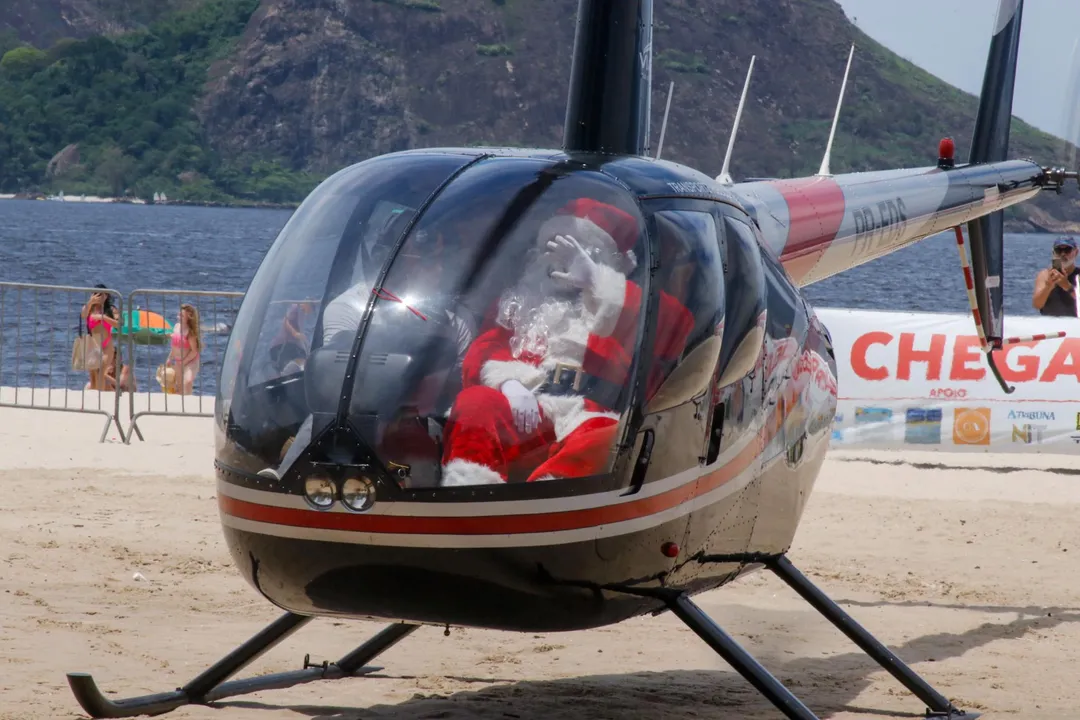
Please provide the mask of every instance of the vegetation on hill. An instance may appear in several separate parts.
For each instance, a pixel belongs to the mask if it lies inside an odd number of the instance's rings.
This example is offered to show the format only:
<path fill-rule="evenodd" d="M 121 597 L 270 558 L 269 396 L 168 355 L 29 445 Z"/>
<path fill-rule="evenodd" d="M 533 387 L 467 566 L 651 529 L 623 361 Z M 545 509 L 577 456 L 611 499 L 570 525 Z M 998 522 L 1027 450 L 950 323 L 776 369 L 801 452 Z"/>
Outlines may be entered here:
<path fill-rule="evenodd" d="M 100 26 L 127 18 L 122 32 L 60 41 L 40 50 L 0 33 L 0 192 L 55 191 L 150 197 L 156 192 L 189 202 L 296 203 L 324 176 L 365 157 L 409 148 L 454 145 L 560 146 L 578 0 L 81 0 Z M 669 80 L 676 83 L 663 157 L 718 173 L 749 59 L 757 56 L 749 99 L 731 164 L 735 178 L 799 176 L 818 171 L 849 47 L 857 47 L 831 161 L 833 173 L 932 165 L 941 136 L 953 136 L 960 161 L 966 156 L 978 100 L 905 61 L 857 30 L 834 0 L 664 0 L 655 10 L 652 123 L 654 143 L 659 133 Z M 1007 213 L 1013 229 L 1080 227 L 1080 196 L 1045 194 Z M 1010 155 L 1060 163 L 1062 142 L 1014 118 Z M 0 0 L 0 28 L 13 17 Z M 49 27 L 41 9 L 34 23 Z"/>
<path fill-rule="evenodd" d="M 241 157 L 223 158 L 212 150 L 193 108 L 203 86 L 210 63 L 230 52 L 260 0 L 207 0 L 191 10 L 172 13 L 141 30 L 114 37 L 93 36 L 83 40 L 65 38 L 45 50 L 15 43 L 10 34 L 0 39 L 0 93 L 0 192 L 53 192 L 149 198 L 162 191 L 172 200 L 199 202 L 251 202 L 290 203 L 303 196 L 317 180 L 302 173 L 288 171 L 272 159 Z"/>

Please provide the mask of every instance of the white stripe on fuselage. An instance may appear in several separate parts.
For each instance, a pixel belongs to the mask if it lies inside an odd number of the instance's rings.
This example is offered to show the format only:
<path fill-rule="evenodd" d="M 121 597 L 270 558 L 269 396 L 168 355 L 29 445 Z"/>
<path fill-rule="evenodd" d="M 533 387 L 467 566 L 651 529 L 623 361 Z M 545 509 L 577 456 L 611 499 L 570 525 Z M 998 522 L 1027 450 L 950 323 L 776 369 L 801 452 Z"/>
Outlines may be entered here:
<path fill-rule="evenodd" d="M 380 502 L 364 514 L 418 517 L 478 517 L 566 512 L 621 504 L 655 496 L 694 481 L 723 467 L 730 462 L 752 442 L 756 441 L 758 432 L 764 421 L 762 413 L 756 424 L 719 456 L 715 462 L 705 467 L 694 467 L 669 477 L 646 484 L 635 494 L 626 495 L 626 488 L 589 495 L 510 501 L 414 502 Z M 216 484 L 219 494 L 241 501 L 267 506 L 310 511 L 318 513 L 335 512 L 349 514 L 357 514 L 337 504 L 330 510 L 313 510 L 303 497 L 297 495 L 249 488 L 219 479 Z"/>
<path fill-rule="evenodd" d="M 709 492 L 663 511 L 624 521 L 562 531 L 476 535 L 460 535 L 413 533 L 378 533 L 301 527 L 248 520 L 220 512 L 223 525 L 240 531 L 285 538 L 361 545 L 449 549 L 531 547 L 570 544 L 620 536 L 656 527 L 712 505 L 744 489 L 760 472 L 756 461 L 729 481 Z"/>

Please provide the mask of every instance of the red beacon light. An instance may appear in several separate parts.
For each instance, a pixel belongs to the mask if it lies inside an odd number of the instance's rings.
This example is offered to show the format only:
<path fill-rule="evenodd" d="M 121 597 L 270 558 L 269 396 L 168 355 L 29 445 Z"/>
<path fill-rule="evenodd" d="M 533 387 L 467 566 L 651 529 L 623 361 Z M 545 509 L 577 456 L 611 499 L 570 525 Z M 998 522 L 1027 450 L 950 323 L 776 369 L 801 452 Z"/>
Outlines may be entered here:
<path fill-rule="evenodd" d="M 939 143 L 939 150 L 938 167 L 944 169 L 954 167 L 955 145 L 951 138 L 945 136 Z"/>

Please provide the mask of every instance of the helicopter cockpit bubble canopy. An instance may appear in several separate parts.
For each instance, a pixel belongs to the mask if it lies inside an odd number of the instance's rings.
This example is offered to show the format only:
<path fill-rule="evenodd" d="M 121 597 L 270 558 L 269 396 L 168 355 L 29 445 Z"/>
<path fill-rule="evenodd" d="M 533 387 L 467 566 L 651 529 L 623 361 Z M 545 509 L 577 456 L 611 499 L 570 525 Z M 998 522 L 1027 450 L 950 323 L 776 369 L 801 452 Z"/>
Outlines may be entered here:
<path fill-rule="evenodd" d="M 227 467 L 297 488 L 320 466 L 360 466 L 403 489 L 492 485 L 609 474 L 630 402 L 645 402 L 689 343 L 695 313 L 669 294 L 655 306 L 665 346 L 664 358 L 649 358 L 639 374 L 650 294 L 648 232 L 637 199 L 624 185 L 605 173 L 547 158 L 410 151 L 364 161 L 329 178 L 308 197 L 281 232 L 257 272 L 238 315 L 224 360 L 218 402 L 218 460 Z M 640 373 L 644 387 L 635 397 L 635 379 Z"/>

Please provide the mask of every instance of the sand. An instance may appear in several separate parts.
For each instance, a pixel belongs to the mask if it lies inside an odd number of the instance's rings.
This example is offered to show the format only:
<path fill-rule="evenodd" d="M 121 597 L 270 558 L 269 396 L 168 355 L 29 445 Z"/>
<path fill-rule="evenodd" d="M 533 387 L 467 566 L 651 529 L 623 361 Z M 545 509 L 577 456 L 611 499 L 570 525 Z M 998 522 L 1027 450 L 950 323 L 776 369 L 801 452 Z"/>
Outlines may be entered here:
<path fill-rule="evenodd" d="M 147 417 L 141 423 L 146 441 L 121 445 L 114 431 L 99 445 L 102 417 L 0 407 L 0 479 L 4 496 L 0 530 L 0 719 L 29 720 L 84 717 L 66 685 L 66 671 L 91 671 L 103 687 L 122 696 L 170 690 L 184 683 L 279 614 L 234 571 L 219 528 L 212 469 L 212 419 Z M 989 717 L 1073 717 L 1080 706 L 1080 572 L 1080 533 L 1074 520 L 1080 498 L 1080 457 L 834 451 L 827 462 L 796 539 L 790 558 L 946 696 Z M 378 675 L 268 691 L 204 707 L 182 708 L 164 717 L 241 720 L 399 718 L 493 719 L 782 717 L 670 613 L 586 632 L 539 635 L 425 627 L 381 657 Z M 925 707 L 777 580 L 764 572 L 698 597 L 696 601 L 822 717 L 916 717 Z M 379 628 L 378 623 L 315 620 L 245 671 L 281 671 L 301 668 L 304 656 L 332 661 Z"/>

